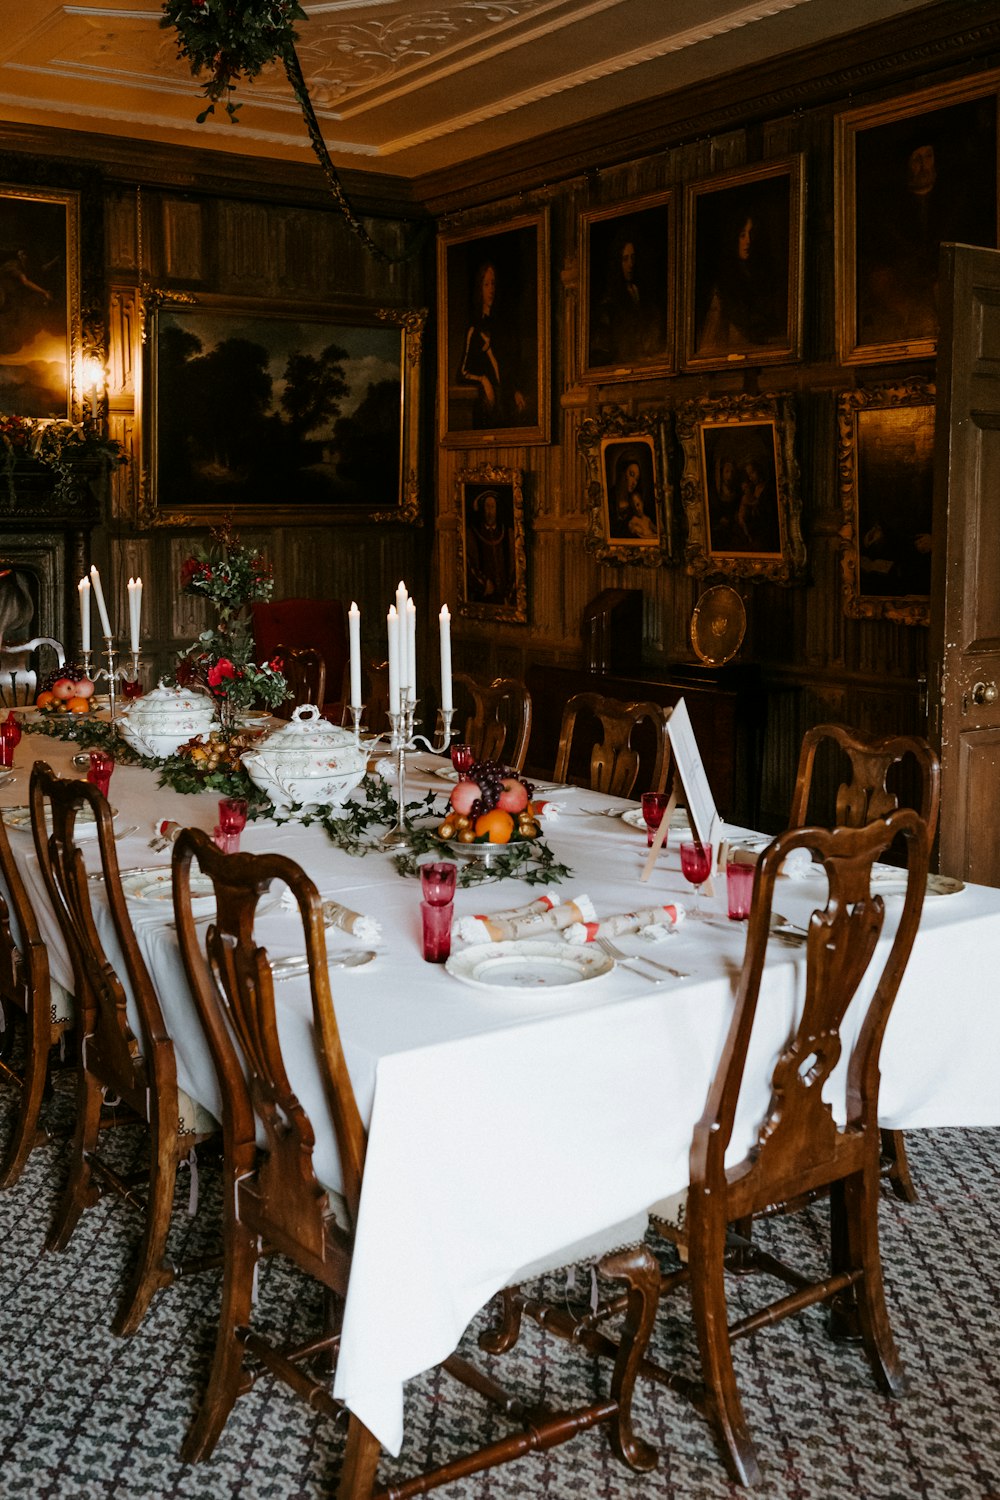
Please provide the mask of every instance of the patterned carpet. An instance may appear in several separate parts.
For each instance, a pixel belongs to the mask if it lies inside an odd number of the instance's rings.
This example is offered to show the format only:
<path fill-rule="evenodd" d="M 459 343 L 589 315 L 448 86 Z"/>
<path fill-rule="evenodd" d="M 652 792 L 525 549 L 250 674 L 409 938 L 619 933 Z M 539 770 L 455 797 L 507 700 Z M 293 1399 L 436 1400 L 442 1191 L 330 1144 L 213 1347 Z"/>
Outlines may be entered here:
<path fill-rule="evenodd" d="M 20 1185 L 0 1197 L 0 1269 L 4 1294 L 0 1358 L 0 1497 L 56 1500 L 315 1500 L 335 1494 L 344 1427 L 318 1418 L 287 1390 L 266 1379 L 238 1404 L 212 1460 L 187 1467 L 176 1458 L 211 1352 L 219 1273 L 202 1274 L 161 1293 L 137 1335 L 116 1340 L 108 1327 L 122 1287 L 127 1246 L 134 1241 L 134 1218 L 123 1206 L 107 1202 L 90 1211 L 61 1256 L 42 1250 L 61 1175 L 63 1146 L 54 1144 L 36 1152 Z M 860 1352 L 828 1340 L 817 1308 L 737 1346 L 738 1373 L 764 1474 L 760 1500 L 1000 1500 L 1000 1172 L 1000 1131 L 937 1131 L 907 1137 L 922 1200 L 911 1207 L 885 1197 L 882 1219 L 889 1308 L 911 1387 L 905 1399 L 894 1403 L 877 1393 Z M 527 1496 L 600 1500 L 718 1500 L 746 1493 L 728 1482 L 705 1425 L 689 1405 L 671 1392 L 642 1384 L 636 1403 L 636 1429 L 661 1450 L 658 1470 L 636 1477 L 613 1460 L 602 1432 L 437 1491 L 449 1500 L 507 1500 Z M 504 1429 L 504 1422 L 449 1380 L 424 1376 L 408 1394 L 407 1449 L 398 1461 L 382 1460 L 382 1480 L 402 1475 Z M 504 1383 L 524 1393 L 588 1398 L 607 1378 L 579 1353 L 529 1327 L 518 1348 L 494 1366 Z M 277 1258 L 261 1270 L 259 1322 L 308 1328 L 318 1300 Z M 187 1182 L 180 1184 L 171 1245 L 174 1254 L 210 1246 L 217 1209 L 218 1177 L 209 1162 L 201 1170 L 201 1207 L 196 1222 L 185 1217 Z M 660 1317 L 653 1353 L 662 1362 L 694 1368 L 683 1295 Z M 802 1227 L 780 1226 L 770 1231 L 819 1256 L 823 1208 L 815 1208 Z M 0 1087 L 0 1140 L 5 1136 L 11 1089 Z M 747 1279 L 733 1284 L 736 1298 L 745 1296 Z M 478 1324 L 465 1337 L 471 1350 Z"/>

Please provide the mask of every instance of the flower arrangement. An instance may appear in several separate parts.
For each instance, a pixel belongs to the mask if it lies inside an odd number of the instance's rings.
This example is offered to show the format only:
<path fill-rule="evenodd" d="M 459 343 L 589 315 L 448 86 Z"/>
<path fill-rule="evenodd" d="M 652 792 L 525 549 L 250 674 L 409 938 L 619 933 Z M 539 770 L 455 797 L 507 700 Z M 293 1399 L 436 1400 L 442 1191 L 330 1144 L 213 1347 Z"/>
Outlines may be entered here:
<path fill-rule="evenodd" d="M 288 696 L 288 685 L 275 660 L 260 666 L 252 660 L 253 642 L 250 627 L 249 605 L 270 599 L 273 588 L 272 567 L 259 551 L 245 547 L 227 524 L 211 532 L 212 546 L 189 557 L 181 567 L 181 586 L 184 592 L 206 598 L 214 604 L 217 616 L 215 627 L 203 631 L 195 642 L 179 655 L 175 678 L 180 686 L 202 685 L 216 702 L 223 730 L 231 733 L 237 715 L 259 705 L 274 709 Z"/>
<path fill-rule="evenodd" d="M 71 499 L 78 481 L 72 465 L 79 459 L 102 459 L 109 469 L 127 463 L 127 457 L 122 447 L 116 440 L 104 437 L 92 426 L 51 419 L 31 419 L 14 415 L 0 414 L 0 442 L 3 448 L 3 465 L 11 504 L 16 500 L 15 473 L 17 464 L 31 459 L 52 470 L 56 480 L 54 493 L 61 500 Z"/>

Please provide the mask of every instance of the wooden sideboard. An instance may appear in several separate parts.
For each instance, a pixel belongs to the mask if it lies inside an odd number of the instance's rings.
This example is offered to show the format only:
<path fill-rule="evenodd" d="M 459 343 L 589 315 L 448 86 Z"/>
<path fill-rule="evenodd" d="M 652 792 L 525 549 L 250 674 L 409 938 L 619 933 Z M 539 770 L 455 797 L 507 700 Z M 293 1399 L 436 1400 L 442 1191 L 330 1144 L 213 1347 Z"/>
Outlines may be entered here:
<path fill-rule="evenodd" d="M 717 669 L 683 665 L 630 677 L 538 663 L 528 669 L 527 684 L 532 696 L 533 720 L 525 773 L 542 778 L 551 776 L 557 752 L 562 714 L 566 701 L 577 692 L 592 691 L 625 701 L 649 700 L 670 708 L 684 697 L 715 801 L 724 819 L 751 827 L 758 827 L 762 753 L 766 707 L 759 669 L 751 665 L 736 664 Z M 586 751 L 571 762 L 571 779 L 586 781 Z"/>

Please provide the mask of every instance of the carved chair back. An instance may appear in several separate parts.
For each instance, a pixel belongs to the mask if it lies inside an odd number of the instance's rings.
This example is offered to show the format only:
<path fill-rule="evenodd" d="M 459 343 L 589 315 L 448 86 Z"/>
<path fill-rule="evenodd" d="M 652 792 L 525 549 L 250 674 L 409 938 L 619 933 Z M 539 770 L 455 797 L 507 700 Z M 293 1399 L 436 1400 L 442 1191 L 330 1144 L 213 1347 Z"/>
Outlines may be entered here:
<path fill-rule="evenodd" d="M 275 653 L 275 659 L 279 660 L 292 695 L 274 711 L 278 718 L 291 719 L 294 709 L 304 704 L 315 704 L 321 711 L 325 702 L 326 688 L 326 664 L 320 651 L 313 647 L 291 647 L 279 645 Z"/>
<path fill-rule="evenodd" d="M 322 1269 L 332 1259 L 335 1285 L 346 1275 L 351 1237 L 346 1227 L 332 1223 L 325 1193 L 313 1170 L 314 1128 L 288 1081 L 278 1036 L 273 975 L 266 951 L 254 941 L 256 905 L 275 880 L 286 883 L 296 901 L 309 968 L 313 1021 L 343 1177 L 343 1195 L 353 1225 L 359 1202 L 366 1139 L 343 1054 L 330 986 L 321 898 L 314 884 L 296 863 L 280 855 L 224 855 L 200 830 L 183 829 L 174 847 L 173 866 L 175 913 L 182 958 L 222 1092 L 224 1148 L 228 1167 L 239 1177 L 253 1176 L 247 1194 L 240 1194 L 237 1210 L 255 1230 L 325 1280 L 330 1275 Z M 201 947 L 191 908 L 191 868 L 193 859 L 214 885 L 218 910 Z M 262 1124 L 268 1146 L 257 1164 L 255 1118 Z"/>
<path fill-rule="evenodd" d="M 639 775 L 642 747 L 636 743 L 643 732 L 653 747 L 650 769 L 644 781 L 643 790 L 663 791 L 666 786 L 670 757 L 668 722 L 671 710 L 649 701 L 627 703 L 592 692 L 582 692 L 568 699 L 563 713 L 554 777 L 558 783 L 570 780 L 575 736 L 586 728 L 592 735 L 601 732 L 590 753 L 588 786 L 593 790 L 623 797 L 631 796 Z"/>
<path fill-rule="evenodd" d="M 692 1146 L 690 1203 L 700 1198 L 702 1185 L 718 1196 L 714 1210 L 730 1222 L 767 1205 L 808 1193 L 860 1167 L 870 1146 L 878 1154 L 877 1116 L 880 1045 L 916 934 L 925 893 L 929 850 L 925 822 L 915 810 L 905 808 L 862 828 L 804 828 L 785 831 L 764 851 L 757 866 L 745 957 L 729 1036 Z M 824 868 L 829 886 L 826 904 L 811 915 L 806 943 L 805 1002 L 793 1033 L 770 1074 L 771 1102 L 754 1150 L 740 1168 L 725 1170 L 724 1158 L 732 1133 L 769 943 L 775 880 L 786 857 L 797 848 L 806 848 Z M 822 1091 L 847 1042 L 841 1031 L 847 1009 L 867 974 L 867 984 L 877 977 L 869 969 L 884 923 L 884 901 L 871 891 L 871 866 L 899 835 L 906 839 L 909 855 L 905 900 L 896 932 L 849 1056 L 846 1089 L 847 1130 L 838 1126 Z"/>
<path fill-rule="evenodd" d="M 38 652 L 40 662 L 42 647 L 55 654 L 57 668 L 65 665 L 65 654 L 62 644 L 54 638 L 39 637 L 20 644 L 4 644 L 0 639 L 0 704 L 7 708 L 23 706 L 33 703 L 37 694 L 38 673 L 30 664 L 32 653 Z"/>
<path fill-rule="evenodd" d="M 919 779 L 919 794 L 914 800 L 926 826 L 928 839 L 932 845 L 936 830 L 940 796 L 940 763 L 926 740 L 916 736 L 869 737 L 844 725 L 831 723 L 815 726 L 806 732 L 801 747 L 795 787 L 789 817 L 789 827 L 804 826 L 807 820 L 817 753 L 825 742 L 838 746 L 849 762 L 849 779 L 839 786 L 836 793 L 835 823 L 840 826 L 861 827 L 896 810 L 901 804 L 900 794 L 886 785 L 892 767 L 911 765 Z"/>
<path fill-rule="evenodd" d="M 476 759 L 502 761 L 518 772 L 522 769 L 527 751 L 532 719 L 531 695 L 524 683 L 516 679 L 498 677 L 487 685 L 464 673 L 456 673 L 454 680 L 466 690 L 472 699 L 473 708 L 465 723 L 464 741 L 472 746 Z"/>
<path fill-rule="evenodd" d="M 70 954 L 87 1070 L 145 1119 L 148 1089 L 156 1082 L 177 1089 L 173 1050 L 150 976 L 137 942 L 121 885 L 111 808 L 97 787 L 84 780 L 60 778 L 41 760 L 33 766 L 30 782 L 31 817 L 35 848 L 46 889 Z M 95 820 L 105 893 L 135 1006 L 140 1034 L 135 1033 L 127 1012 L 127 993 L 121 978 L 107 956 L 95 922 L 91 900 L 91 886 L 76 835 L 78 819 L 85 811 Z"/>
<path fill-rule="evenodd" d="M 38 1120 L 47 1073 L 49 1050 L 71 1023 L 64 1007 L 54 1014 L 47 948 L 42 940 L 35 913 L 10 846 L 6 826 L 0 818 L 0 875 L 7 897 L 0 890 L 0 1004 L 5 1012 L 5 1023 L 0 1040 L 0 1074 L 14 1080 L 20 1088 L 17 1115 L 0 1166 L 0 1189 L 10 1186 L 18 1179 L 31 1150 L 39 1138 Z M 14 1010 L 24 1014 L 28 1027 L 23 1069 L 16 1073 L 9 1060 L 14 1034 Z"/>

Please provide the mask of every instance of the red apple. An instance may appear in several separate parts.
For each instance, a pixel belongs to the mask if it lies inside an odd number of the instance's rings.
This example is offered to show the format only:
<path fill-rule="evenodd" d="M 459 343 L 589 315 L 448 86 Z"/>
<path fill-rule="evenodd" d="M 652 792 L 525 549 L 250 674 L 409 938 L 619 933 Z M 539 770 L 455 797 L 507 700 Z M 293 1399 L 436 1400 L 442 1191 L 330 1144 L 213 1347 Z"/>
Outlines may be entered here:
<path fill-rule="evenodd" d="M 497 806 L 516 817 L 527 808 L 529 800 L 527 789 L 523 783 L 515 777 L 504 777 L 501 784 L 501 791 L 497 800 Z"/>
<path fill-rule="evenodd" d="M 456 813 L 468 816 L 474 802 L 481 796 L 481 789 L 478 783 L 471 780 L 460 780 L 451 792 L 450 804 Z"/>
<path fill-rule="evenodd" d="M 95 690 L 95 685 L 89 678 L 82 678 L 74 684 L 75 692 L 73 696 L 84 698 L 90 698 L 93 694 Z"/>
<path fill-rule="evenodd" d="M 60 678 L 53 684 L 52 691 L 57 700 L 67 700 L 77 695 L 77 683 L 67 678 Z"/>

